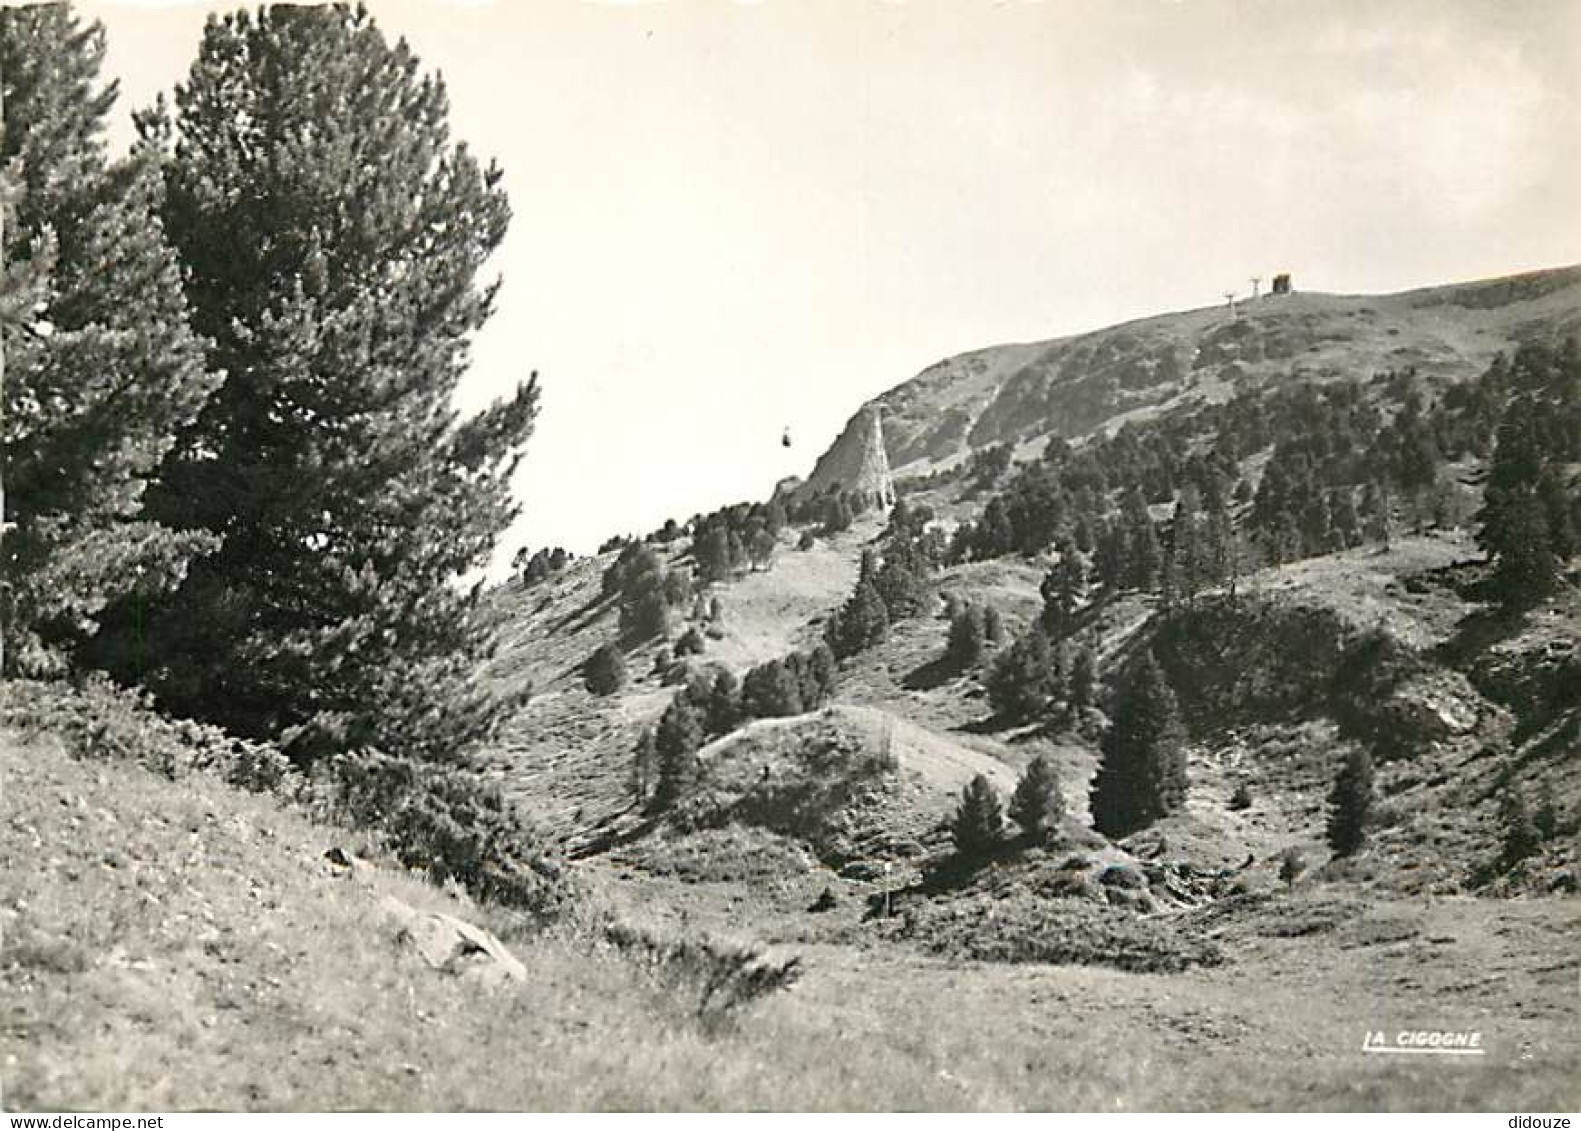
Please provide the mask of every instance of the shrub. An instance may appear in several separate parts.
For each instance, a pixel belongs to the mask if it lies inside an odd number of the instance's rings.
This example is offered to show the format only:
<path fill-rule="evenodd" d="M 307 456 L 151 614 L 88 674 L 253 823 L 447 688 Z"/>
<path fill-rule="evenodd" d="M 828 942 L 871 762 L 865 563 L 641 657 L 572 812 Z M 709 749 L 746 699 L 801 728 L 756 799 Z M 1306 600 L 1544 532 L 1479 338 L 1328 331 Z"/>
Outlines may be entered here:
<path fill-rule="evenodd" d="M 974 777 L 964 789 L 951 826 L 952 839 L 958 854 L 969 857 L 988 852 L 1001 843 L 1003 832 L 1003 813 L 999 795 L 987 778 L 980 774 Z"/>
<path fill-rule="evenodd" d="M 329 813 L 341 821 L 382 832 L 391 851 L 404 866 L 423 871 L 434 883 L 459 882 L 475 897 L 547 918 L 561 910 L 567 892 L 558 866 L 549 859 L 543 841 L 525 825 L 516 810 L 506 802 L 497 787 L 467 767 L 439 765 L 390 756 L 371 748 L 337 755 L 330 760 Z"/>
<path fill-rule="evenodd" d="M 695 625 L 688 628 L 677 641 L 674 647 L 674 656 L 679 657 L 702 654 L 705 649 L 705 643 L 703 635 Z"/>
<path fill-rule="evenodd" d="M 195 771 L 214 774 L 233 786 L 255 792 L 273 792 L 294 798 L 304 784 L 286 756 L 271 743 L 235 738 L 217 727 L 184 720 L 170 720 L 156 713 L 151 696 L 117 686 L 103 676 L 94 676 L 75 687 L 62 683 L 8 680 L 0 709 L 0 727 L 11 727 L 25 734 L 53 735 L 64 743 L 69 753 L 76 758 L 130 762 L 175 781 Z"/>
<path fill-rule="evenodd" d="M 605 929 L 605 938 L 622 952 L 640 961 L 672 991 L 688 999 L 688 1012 L 709 1029 L 719 1028 L 749 1004 L 773 993 L 790 988 L 800 977 L 803 968 L 799 956 L 777 963 L 753 948 L 715 942 L 705 938 L 665 940 L 646 930 L 613 923 Z"/>
<path fill-rule="evenodd" d="M 615 693 L 625 685 L 627 674 L 625 659 L 620 649 L 614 643 L 605 643 L 594 652 L 585 665 L 584 684 L 591 693 L 602 696 Z"/>
<path fill-rule="evenodd" d="M 1282 853 L 1279 874 L 1279 879 L 1288 886 L 1293 885 L 1307 869 L 1307 860 L 1300 850 L 1294 847 L 1289 847 Z"/>

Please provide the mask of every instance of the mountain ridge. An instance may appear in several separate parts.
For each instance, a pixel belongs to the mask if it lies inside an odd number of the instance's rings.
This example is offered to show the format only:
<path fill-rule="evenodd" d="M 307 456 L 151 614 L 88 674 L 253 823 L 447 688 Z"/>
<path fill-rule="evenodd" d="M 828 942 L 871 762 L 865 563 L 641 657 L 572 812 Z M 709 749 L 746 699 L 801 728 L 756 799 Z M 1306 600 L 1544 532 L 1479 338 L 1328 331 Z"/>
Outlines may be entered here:
<path fill-rule="evenodd" d="M 947 357 L 857 407 L 842 432 L 817 461 L 802 490 L 812 494 L 836 486 L 836 469 L 850 461 L 844 451 L 861 442 L 863 416 L 874 406 L 882 406 L 887 454 L 898 479 L 919 476 L 957 464 L 978 450 L 1001 442 L 1025 443 L 1053 434 L 1072 440 L 1128 413 L 1195 397 L 1226 400 L 1241 388 L 1285 375 L 1321 380 L 1417 366 L 1441 380 L 1459 380 L 1479 372 L 1497 354 L 1530 339 L 1581 331 L 1581 263 L 1376 295 L 1303 291 L 1239 301 L 1234 314 L 1224 304 L 1143 316 L 1102 328 L 1035 341 L 989 345 Z M 1443 318 L 1445 307 L 1456 308 L 1455 318 Z"/>

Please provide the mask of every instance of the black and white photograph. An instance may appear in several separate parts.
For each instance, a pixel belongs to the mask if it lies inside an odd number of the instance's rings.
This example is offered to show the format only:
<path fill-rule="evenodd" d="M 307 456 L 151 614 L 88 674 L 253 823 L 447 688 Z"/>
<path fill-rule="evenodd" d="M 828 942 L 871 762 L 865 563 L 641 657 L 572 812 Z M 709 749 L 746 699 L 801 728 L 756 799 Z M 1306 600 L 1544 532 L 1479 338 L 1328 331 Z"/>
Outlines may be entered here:
<path fill-rule="evenodd" d="M 1573 1129 L 1581 1102 L 1581 0 L 400 0 L 291 4 L 236 0 L 0 2 L 0 1114 L 7 1128 L 184 1129 L 243 1113 L 813 1113 L 1182 1113 L 1469 1112 L 1490 1128 Z"/>

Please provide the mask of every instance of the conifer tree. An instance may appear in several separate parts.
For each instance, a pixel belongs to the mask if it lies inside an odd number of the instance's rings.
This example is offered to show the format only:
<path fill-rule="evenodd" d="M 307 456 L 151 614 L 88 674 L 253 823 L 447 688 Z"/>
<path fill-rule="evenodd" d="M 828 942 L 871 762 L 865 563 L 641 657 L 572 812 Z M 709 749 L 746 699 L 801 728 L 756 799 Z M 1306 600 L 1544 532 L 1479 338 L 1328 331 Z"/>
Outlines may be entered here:
<path fill-rule="evenodd" d="M 835 656 L 841 658 L 853 655 L 884 640 L 888 633 L 890 622 L 885 604 L 873 582 L 865 577 L 859 579 L 852 595 L 841 609 L 831 616 L 826 627 L 826 641 Z"/>
<path fill-rule="evenodd" d="M 749 717 L 756 718 L 782 717 L 798 714 L 804 709 L 798 680 L 783 661 L 775 659 L 751 669 L 743 680 L 741 698 L 743 712 Z"/>
<path fill-rule="evenodd" d="M 1140 490 L 1132 489 L 1125 498 L 1122 515 L 1125 533 L 1126 556 L 1124 581 L 1129 587 L 1144 591 L 1150 590 L 1157 585 L 1161 575 L 1164 560 L 1163 553 L 1147 504 Z"/>
<path fill-rule="evenodd" d="M 1039 754 L 1025 769 L 1010 800 L 1009 815 L 1023 830 L 1031 841 L 1041 842 L 1056 828 L 1064 813 L 1064 803 L 1057 775 L 1045 756 Z"/>
<path fill-rule="evenodd" d="M 5 493 L 0 520 L 0 633 L 5 645 L 0 670 L 36 675 L 59 674 L 101 627 L 107 605 L 120 599 L 139 603 L 174 588 L 195 558 L 213 550 L 218 540 L 206 531 L 181 531 L 147 512 L 147 495 L 176 432 L 194 417 L 214 388 L 182 289 L 179 263 L 159 220 L 164 193 L 155 153 L 142 145 L 118 163 L 107 160 L 103 132 L 117 91 L 99 80 L 105 47 L 102 27 L 82 24 L 64 3 L 0 9 L 0 72 L 6 84 L 0 174 L 4 202 L 0 320 L 5 362 L 0 434 Z M 138 650 L 133 675 L 150 658 Z"/>
<path fill-rule="evenodd" d="M 975 665 L 983 655 L 986 638 L 986 619 L 983 607 L 975 603 L 967 603 L 951 618 L 946 655 L 949 662 L 959 669 L 964 669 Z"/>
<path fill-rule="evenodd" d="M 1068 691 L 1068 701 L 1072 710 L 1081 711 L 1094 705 L 1097 680 L 1097 661 L 1091 647 L 1081 647 L 1076 653 L 1071 669 Z"/>
<path fill-rule="evenodd" d="M 1543 434 L 1541 404 L 1530 396 L 1521 396 L 1512 402 L 1499 425 L 1497 442 L 1489 471 L 1478 541 L 1494 561 L 1493 592 L 1507 607 L 1533 603 L 1552 589 L 1560 573 L 1560 558 L 1554 546 L 1551 504 L 1545 500 L 1543 483 L 1552 476 Z M 1561 538 L 1567 537 L 1564 527 L 1560 527 Z"/>
<path fill-rule="evenodd" d="M 611 643 L 605 643 L 595 650 L 587 662 L 584 678 L 587 689 L 595 695 L 608 695 L 620 690 L 626 681 L 627 671 L 624 656 L 618 647 Z"/>
<path fill-rule="evenodd" d="M 1041 621 L 1046 632 L 1054 639 L 1061 639 L 1070 631 L 1075 614 L 1085 596 L 1087 582 L 1085 564 L 1074 542 L 1068 538 L 1062 538 L 1056 543 L 1057 561 L 1045 577 L 1040 588 L 1044 603 Z"/>
<path fill-rule="evenodd" d="M 1200 495 L 1195 486 L 1188 483 L 1182 490 L 1174 511 L 1171 530 L 1170 563 L 1177 598 L 1189 603 L 1207 582 L 1208 562 L 1203 528 L 1204 524 Z"/>
<path fill-rule="evenodd" d="M 1092 787 L 1091 808 L 1096 829 L 1110 837 L 1122 836 L 1177 810 L 1184 804 L 1187 788 L 1186 734 L 1172 688 L 1157 661 L 1149 653 L 1113 705 L 1114 722 L 1102 740 L 1100 765 Z"/>
<path fill-rule="evenodd" d="M 741 692 L 740 683 L 732 672 L 721 667 L 714 670 L 706 699 L 704 711 L 704 727 L 707 733 L 716 735 L 728 733 L 738 725 L 741 717 Z"/>
<path fill-rule="evenodd" d="M 700 719 L 688 696 L 678 693 L 662 716 L 654 734 L 654 745 L 657 762 L 657 780 L 653 798 L 654 806 L 659 809 L 668 808 L 687 792 L 695 782 L 697 770 L 696 752 L 702 745 L 705 737 Z"/>
<path fill-rule="evenodd" d="M 966 786 L 951 824 L 952 839 L 958 854 L 968 857 L 976 856 L 993 849 L 1001 843 L 1003 836 L 1003 810 L 999 795 L 985 776 L 977 774 Z"/>
<path fill-rule="evenodd" d="M 1373 802 L 1373 768 L 1370 756 L 1364 748 L 1356 747 L 1349 752 L 1329 796 L 1330 813 L 1327 828 L 1327 837 L 1330 848 L 1339 857 L 1353 855 L 1365 841 L 1367 823 Z"/>
<path fill-rule="evenodd" d="M 1008 648 L 995 657 L 985 682 L 989 697 L 997 713 L 1009 722 L 1029 721 L 1043 714 L 1064 691 L 1050 641 L 1040 626 L 1035 625 Z"/>
<path fill-rule="evenodd" d="M 449 135 L 446 91 L 404 45 L 388 43 L 366 9 L 280 5 L 210 19 L 188 77 L 176 90 L 174 116 L 144 115 L 143 137 L 166 148 L 164 222 L 182 257 L 195 327 L 210 340 L 209 366 L 226 377 L 166 460 L 148 506 L 157 518 L 182 530 L 223 537 L 222 548 L 193 567 L 177 595 L 144 618 L 161 667 L 151 681 L 166 703 L 248 735 L 278 738 L 301 763 L 344 748 L 371 746 L 419 760 L 450 760 L 495 734 L 509 707 L 474 675 L 495 644 L 495 621 L 476 586 L 458 583 L 487 562 L 497 537 L 518 512 L 508 486 L 537 412 L 535 379 L 471 418 L 459 416 L 452 397 L 469 361 L 470 338 L 492 313 L 498 283 L 478 281 L 484 262 L 503 240 L 510 214 L 498 168 L 485 168 Z"/>

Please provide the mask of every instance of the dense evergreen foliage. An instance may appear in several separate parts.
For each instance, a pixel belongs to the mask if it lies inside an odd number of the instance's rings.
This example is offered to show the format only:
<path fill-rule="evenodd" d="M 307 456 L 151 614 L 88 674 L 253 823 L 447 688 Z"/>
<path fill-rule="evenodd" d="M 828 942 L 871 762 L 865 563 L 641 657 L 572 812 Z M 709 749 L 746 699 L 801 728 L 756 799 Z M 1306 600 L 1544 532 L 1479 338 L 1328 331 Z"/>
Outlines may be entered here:
<path fill-rule="evenodd" d="M 625 685 L 627 678 L 627 669 L 624 656 L 620 649 L 612 643 L 605 643 L 595 650 L 584 666 L 584 682 L 588 690 L 595 695 L 609 695 L 618 691 Z"/>
<path fill-rule="evenodd" d="M 1533 603 L 1551 591 L 1560 580 L 1565 562 L 1581 550 L 1581 490 L 1577 489 L 1573 464 L 1581 458 L 1581 353 L 1572 339 L 1558 352 L 1530 346 L 1518 352 L 1511 366 L 1497 365 L 1483 381 L 1509 400 L 1500 418 L 1485 489 L 1479 542 L 1495 562 L 1492 591 L 1502 604 L 1516 607 Z"/>
<path fill-rule="evenodd" d="M 1029 839 L 1035 842 L 1042 842 L 1055 832 L 1064 813 L 1064 801 L 1057 775 L 1045 756 L 1037 755 L 1023 772 L 1012 795 L 1008 811 L 1010 818 L 1018 824 Z"/>
<path fill-rule="evenodd" d="M 1335 781 L 1329 797 L 1330 809 L 1326 833 L 1328 844 L 1336 856 L 1343 857 L 1355 854 L 1365 842 L 1366 831 L 1374 800 L 1373 767 L 1371 757 L 1365 748 L 1354 747 L 1348 753 Z"/>
<path fill-rule="evenodd" d="M 961 799 L 951 822 L 952 841 L 958 854 L 967 857 L 979 856 L 997 847 L 1003 840 L 1003 809 L 999 795 L 987 778 L 978 773 L 963 789 Z"/>
<path fill-rule="evenodd" d="M 1091 792 L 1091 809 L 1095 828 L 1111 837 L 1123 836 L 1177 810 L 1184 804 L 1187 790 L 1186 733 L 1172 689 L 1157 661 L 1149 654 L 1138 666 L 1115 700 L 1111 714 L 1114 721 L 1102 739 L 1100 764 Z"/>
<path fill-rule="evenodd" d="M 575 555 L 561 547 L 541 548 L 530 553 L 524 546 L 514 557 L 512 563 L 514 573 L 522 585 L 529 588 L 559 573 L 574 559 Z"/>
<path fill-rule="evenodd" d="M 1035 625 L 1011 645 L 996 656 L 986 676 L 985 686 L 996 713 L 1005 721 L 1013 723 L 1028 722 L 1040 717 L 1065 696 L 1065 684 L 1056 653 L 1041 625 Z"/>
<path fill-rule="evenodd" d="M 535 381 L 470 419 L 459 418 L 452 395 L 469 361 L 469 339 L 492 312 L 496 284 L 479 282 L 479 269 L 504 236 L 510 214 L 499 175 L 449 138 L 446 92 L 402 44 L 390 45 L 364 10 L 338 6 L 269 8 L 210 20 L 172 116 L 149 114 L 140 121 L 145 144 L 164 153 L 164 223 L 183 260 L 194 326 L 208 339 L 208 367 L 224 379 L 165 459 L 146 505 L 157 522 L 223 543 L 193 566 L 174 596 L 123 608 L 100 659 L 128 676 L 142 676 L 169 707 L 216 721 L 243 735 L 278 737 L 301 764 L 341 750 L 369 747 L 424 761 L 448 761 L 493 735 L 509 706 L 473 677 L 494 644 L 494 621 L 464 577 L 486 564 L 496 538 L 517 513 L 508 486 L 537 411 Z"/>
<path fill-rule="evenodd" d="M 689 790 L 695 779 L 695 751 L 708 740 L 725 734 L 756 718 L 784 717 L 818 709 L 832 699 L 839 680 L 834 655 L 825 645 L 820 644 L 809 650 L 790 654 L 751 668 L 740 682 L 724 667 L 709 666 L 692 673 L 661 717 L 656 730 L 645 731 L 637 740 L 633 776 L 639 800 L 650 803 L 655 810 L 669 807 Z"/>
<path fill-rule="evenodd" d="M 156 152 L 142 144 L 121 162 L 107 160 L 103 133 L 116 91 L 98 80 L 105 49 L 102 28 L 82 25 L 63 4 L 0 8 L 0 68 L 7 88 L 1 160 L 7 191 L 3 325 L 6 375 L 0 448 L 6 488 L 0 598 L 6 673 L 58 675 L 100 628 L 108 605 L 121 600 L 136 608 L 179 585 L 193 562 L 216 550 L 219 532 L 195 529 L 147 503 L 177 432 L 191 423 L 217 384 L 192 327 L 178 262 L 159 216 L 166 200 Z M 151 664 L 150 653 L 139 650 L 130 675 Z M 179 620 L 200 630 L 190 609 Z"/>
<path fill-rule="evenodd" d="M 705 583 L 730 580 L 749 570 L 767 569 L 771 563 L 779 535 L 787 523 L 786 510 L 781 502 L 773 500 L 766 504 L 738 504 L 692 520 L 691 554 L 696 561 L 699 579 Z"/>

